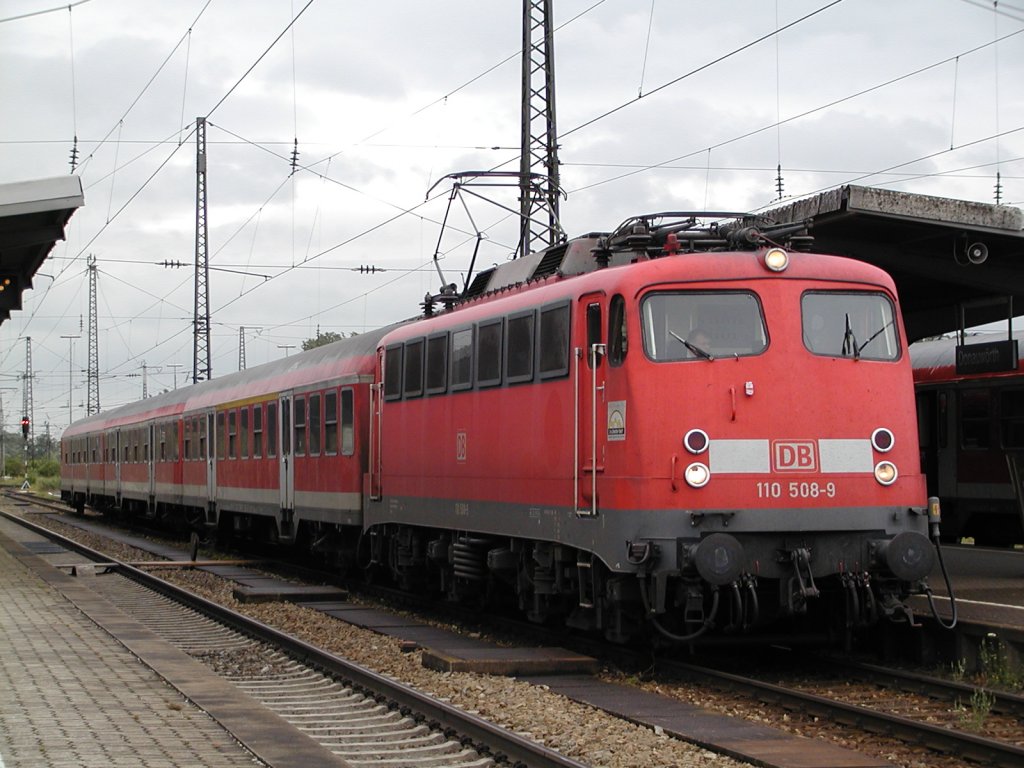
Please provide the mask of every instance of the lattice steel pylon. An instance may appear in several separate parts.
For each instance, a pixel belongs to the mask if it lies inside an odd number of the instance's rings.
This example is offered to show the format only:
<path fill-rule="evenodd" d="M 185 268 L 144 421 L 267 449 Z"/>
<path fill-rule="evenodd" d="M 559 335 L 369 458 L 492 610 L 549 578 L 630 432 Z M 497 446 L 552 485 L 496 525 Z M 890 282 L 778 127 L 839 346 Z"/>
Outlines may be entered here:
<path fill-rule="evenodd" d="M 559 170 L 558 166 L 552 14 L 552 0 L 523 0 L 522 51 L 521 151 L 520 164 L 520 217 L 521 233 L 518 254 L 522 256 L 566 239 L 559 220 Z"/>
<path fill-rule="evenodd" d="M 207 196 L 206 119 L 198 116 L 196 122 L 196 211 L 194 337 L 193 382 L 211 379 L 210 346 L 209 279 L 207 229 Z"/>
<path fill-rule="evenodd" d="M 87 415 L 98 413 L 100 409 L 99 384 L 97 296 L 97 278 L 96 257 L 90 253 L 88 257 L 89 291 L 88 349 L 87 378 Z"/>
<path fill-rule="evenodd" d="M 34 413 L 32 357 L 31 337 L 26 337 L 26 365 L 24 377 L 23 404 L 23 418 L 27 418 L 29 428 L 26 440 L 28 451 L 28 457 L 31 458 L 32 447 L 34 446 L 34 428 L 35 424 Z"/>

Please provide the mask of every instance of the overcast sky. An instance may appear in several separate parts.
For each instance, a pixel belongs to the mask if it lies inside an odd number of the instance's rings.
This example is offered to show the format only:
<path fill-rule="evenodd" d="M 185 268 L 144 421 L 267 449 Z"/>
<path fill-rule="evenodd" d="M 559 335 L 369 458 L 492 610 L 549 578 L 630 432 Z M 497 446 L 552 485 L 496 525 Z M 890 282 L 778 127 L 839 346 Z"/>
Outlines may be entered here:
<path fill-rule="evenodd" d="M 0 389 L 8 428 L 21 416 L 27 335 L 32 339 L 36 433 L 49 421 L 55 435 L 68 424 L 69 383 L 74 418 L 84 417 L 88 289 L 86 257 L 97 257 L 100 401 L 104 409 L 141 397 L 143 364 L 150 394 L 191 381 L 195 232 L 195 120 L 207 116 L 211 337 L 213 376 L 237 371 L 242 326 L 248 367 L 294 352 L 317 331 L 356 332 L 416 314 L 423 296 L 441 285 L 433 261 L 450 184 L 430 188 L 450 172 L 518 168 L 521 13 L 520 0 L 348 0 L 90 0 L 52 12 L 48 0 L 4 0 L 0 13 L 0 183 L 67 174 L 75 135 L 85 201 L 24 297 L 24 307 L 0 327 Z M 852 183 L 992 203 L 999 171 L 1004 204 L 1024 205 L 1024 1 L 914 0 L 554 0 L 557 109 L 565 228 L 569 236 L 611 229 L 630 215 L 663 210 L 760 210 L 776 202 L 776 167 L 781 164 L 786 199 Z M 478 262 L 485 267 L 509 258 L 516 243 L 515 222 L 503 208 L 475 199 L 455 210 L 439 251 L 446 281 L 461 284 L 471 256 L 474 226 L 487 235 Z M 515 208 L 514 190 L 492 189 L 488 197 Z M 290 157 L 297 138 L 300 168 L 292 175 Z M 384 270 L 362 275 L 361 264 Z"/>

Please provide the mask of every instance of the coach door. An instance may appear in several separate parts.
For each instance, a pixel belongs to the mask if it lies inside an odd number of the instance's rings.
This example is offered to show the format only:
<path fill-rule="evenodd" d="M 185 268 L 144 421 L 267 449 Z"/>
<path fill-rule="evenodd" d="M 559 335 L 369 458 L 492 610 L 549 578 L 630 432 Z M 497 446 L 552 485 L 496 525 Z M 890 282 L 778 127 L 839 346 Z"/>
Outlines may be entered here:
<path fill-rule="evenodd" d="M 293 403 L 293 397 L 291 393 L 285 393 L 280 396 L 278 412 L 280 421 L 279 433 L 281 437 L 279 456 L 280 477 L 279 481 L 280 493 L 280 504 L 282 509 L 294 509 L 294 450 L 292 409 Z"/>
<path fill-rule="evenodd" d="M 201 442 L 200 450 L 201 456 L 206 464 L 206 486 L 207 510 L 213 509 L 216 499 L 216 463 L 215 459 L 216 451 L 215 414 L 212 410 L 205 414 L 205 428 L 204 438 Z"/>
<path fill-rule="evenodd" d="M 146 433 L 148 443 L 144 450 L 144 455 L 147 463 L 148 481 L 148 494 L 150 505 L 155 504 L 155 492 L 156 476 L 155 466 L 156 458 L 155 453 L 156 439 L 156 426 L 153 422 L 147 426 Z M 150 512 L 156 511 L 152 508 Z"/>
<path fill-rule="evenodd" d="M 604 378 L 606 347 L 603 338 L 604 294 L 590 294 L 580 298 L 576 312 L 572 363 L 575 386 L 576 468 L 574 481 L 577 516 L 596 516 L 599 508 L 599 477 L 604 471 L 606 431 L 605 415 Z"/>

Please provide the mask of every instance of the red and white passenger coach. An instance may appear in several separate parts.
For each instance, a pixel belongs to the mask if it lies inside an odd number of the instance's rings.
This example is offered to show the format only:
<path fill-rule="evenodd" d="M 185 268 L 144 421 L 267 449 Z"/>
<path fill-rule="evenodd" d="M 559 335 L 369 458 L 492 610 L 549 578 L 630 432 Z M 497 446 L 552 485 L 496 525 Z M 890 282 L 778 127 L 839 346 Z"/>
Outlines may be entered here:
<path fill-rule="evenodd" d="M 806 237 L 778 246 L 788 231 L 699 225 L 693 215 L 657 214 L 631 219 L 611 234 L 582 237 L 481 273 L 464 292 L 427 299 L 424 317 L 90 417 L 69 427 L 62 440 L 62 495 L 69 503 L 173 519 L 300 546 L 342 566 L 377 572 L 410 589 L 515 603 L 534 620 L 554 619 L 621 639 L 649 630 L 668 640 L 688 641 L 714 630 L 758 630 L 794 617 L 831 618 L 846 628 L 904 616 L 903 598 L 920 590 L 933 564 L 909 356 L 893 282 L 883 271 L 858 261 L 806 252 Z"/>

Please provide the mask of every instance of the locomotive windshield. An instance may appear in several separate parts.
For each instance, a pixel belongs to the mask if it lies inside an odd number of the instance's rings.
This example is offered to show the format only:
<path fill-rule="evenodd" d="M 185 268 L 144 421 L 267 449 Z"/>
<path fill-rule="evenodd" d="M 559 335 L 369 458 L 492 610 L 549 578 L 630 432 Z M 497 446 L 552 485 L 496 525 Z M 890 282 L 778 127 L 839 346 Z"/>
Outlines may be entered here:
<path fill-rule="evenodd" d="M 896 360 L 900 355 L 893 305 L 887 296 L 878 293 L 821 291 L 804 293 L 801 301 L 804 344 L 813 353 L 821 356 L 861 358 L 872 360 Z"/>
<path fill-rule="evenodd" d="M 749 292 L 664 292 L 652 293 L 643 299 L 641 307 L 645 352 L 654 361 L 712 360 L 718 357 L 750 356 L 760 354 L 767 347 L 767 336 L 760 303 L 755 295 Z"/>

